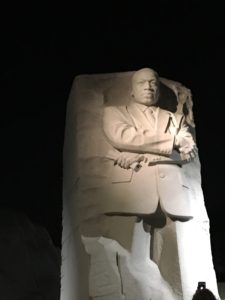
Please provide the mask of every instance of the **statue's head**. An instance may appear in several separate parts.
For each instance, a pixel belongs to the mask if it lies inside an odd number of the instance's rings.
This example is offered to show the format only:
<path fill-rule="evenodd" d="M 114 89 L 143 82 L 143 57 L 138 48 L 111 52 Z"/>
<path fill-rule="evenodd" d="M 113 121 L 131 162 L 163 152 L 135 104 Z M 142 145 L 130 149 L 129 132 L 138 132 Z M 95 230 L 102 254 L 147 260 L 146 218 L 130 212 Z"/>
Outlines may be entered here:
<path fill-rule="evenodd" d="M 132 90 L 131 95 L 133 99 L 134 102 L 140 103 L 149 106 L 154 105 L 157 103 L 159 96 L 159 78 L 157 72 L 156 72 L 152 69 L 148 68 L 144 68 L 135 72 L 133 76 L 132 77 Z"/>

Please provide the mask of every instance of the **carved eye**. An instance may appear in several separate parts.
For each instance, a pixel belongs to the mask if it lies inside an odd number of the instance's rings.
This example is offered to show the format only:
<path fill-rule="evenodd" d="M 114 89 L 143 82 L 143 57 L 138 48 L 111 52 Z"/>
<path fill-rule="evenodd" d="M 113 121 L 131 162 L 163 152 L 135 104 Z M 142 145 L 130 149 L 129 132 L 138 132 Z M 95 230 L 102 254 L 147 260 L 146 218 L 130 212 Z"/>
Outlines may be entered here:
<path fill-rule="evenodd" d="M 146 81 L 139 81 L 138 84 L 143 85 L 145 82 Z"/>

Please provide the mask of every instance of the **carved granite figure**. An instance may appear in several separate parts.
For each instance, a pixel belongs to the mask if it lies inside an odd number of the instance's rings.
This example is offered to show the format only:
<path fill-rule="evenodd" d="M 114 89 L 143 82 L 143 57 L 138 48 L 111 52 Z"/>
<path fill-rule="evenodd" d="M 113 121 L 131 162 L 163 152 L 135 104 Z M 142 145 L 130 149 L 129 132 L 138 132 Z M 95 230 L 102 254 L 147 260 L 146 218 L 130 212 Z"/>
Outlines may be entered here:
<path fill-rule="evenodd" d="M 81 261 L 89 273 L 89 295 L 70 293 L 74 299 L 85 300 L 89 297 L 93 300 L 172 300 L 191 299 L 198 281 L 206 281 L 209 288 L 218 296 L 215 272 L 213 267 L 209 233 L 209 223 L 201 188 L 200 167 L 195 137 L 191 92 L 180 83 L 159 77 L 155 71 L 148 67 L 134 72 L 100 75 L 84 75 L 77 78 L 70 96 L 71 101 L 68 107 L 67 126 L 64 153 L 64 241 L 63 254 L 68 263 L 63 265 L 62 300 L 71 300 L 64 295 L 66 287 L 73 268 L 81 269 Z M 85 258 L 79 238 L 79 233 L 89 259 Z M 79 261 L 70 255 L 71 251 L 78 253 Z M 78 285 L 79 279 L 73 275 L 73 279 Z M 67 241 L 74 237 L 73 243 Z"/>

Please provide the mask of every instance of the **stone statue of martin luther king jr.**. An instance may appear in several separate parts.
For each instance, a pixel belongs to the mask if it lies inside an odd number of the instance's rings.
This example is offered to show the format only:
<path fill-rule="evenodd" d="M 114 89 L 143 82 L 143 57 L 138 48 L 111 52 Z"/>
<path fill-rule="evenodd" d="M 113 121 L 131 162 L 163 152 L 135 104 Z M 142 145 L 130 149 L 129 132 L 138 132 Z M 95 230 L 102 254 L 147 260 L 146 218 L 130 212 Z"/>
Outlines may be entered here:
<path fill-rule="evenodd" d="M 107 187 L 101 202 L 101 208 L 107 228 L 102 236 L 94 238 L 83 235 L 82 239 L 86 250 L 91 256 L 89 280 L 89 286 L 91 299 L 112 300 L 137 300 L 186 300 L 191 299 L 198 282 L 204 280 L 199 274 L 201 273 L 200 252 L 192 250 L 187 247 L 196 248 L 193 230 L 202 234 L 196 226 L 199 222 L 192 223 L 194 219 L 193 206 L 196 195 L 194 187 L 184 171 L 184 166 L 194 161 L 198 154 L 197 147 L 183 112 L 173 113 L 158 106 L 158 102 L 160 91 L 160 82 L 158 74 L 152 69 L 145 68 L 135 72 L 132 77 L 131 101 L 125 105 L 105 105 L 103 115 L 103 130 L 106 140 L 113 148 L 107 153 L 106 158 L 112 161 L 110 172 L 111 183 Z M 209 259 L 206 263 L 209 267 L 212 286 L 216 292 L 216 280 L 209 253 Z"/>

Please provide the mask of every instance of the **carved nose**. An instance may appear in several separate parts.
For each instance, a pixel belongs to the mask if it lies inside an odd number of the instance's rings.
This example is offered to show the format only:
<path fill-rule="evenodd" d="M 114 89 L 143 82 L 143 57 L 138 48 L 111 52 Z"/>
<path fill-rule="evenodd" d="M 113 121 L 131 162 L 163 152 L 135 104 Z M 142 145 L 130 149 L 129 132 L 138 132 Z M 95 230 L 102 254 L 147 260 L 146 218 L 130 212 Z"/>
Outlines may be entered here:
<path fill-rule="evenodd" d="M 145 88 L 145 89 L 150 90 L 151 90 L 151 84 L 150 83 L 146 83 Z"/>

